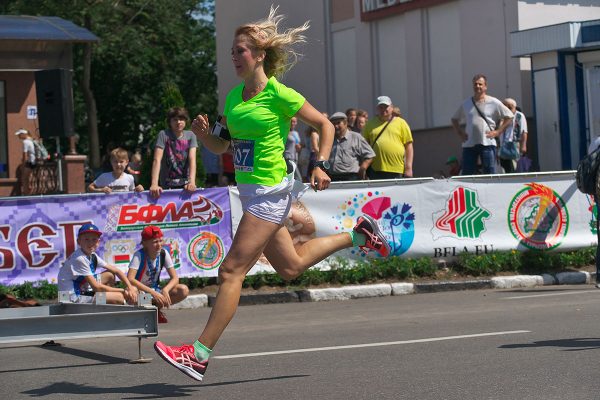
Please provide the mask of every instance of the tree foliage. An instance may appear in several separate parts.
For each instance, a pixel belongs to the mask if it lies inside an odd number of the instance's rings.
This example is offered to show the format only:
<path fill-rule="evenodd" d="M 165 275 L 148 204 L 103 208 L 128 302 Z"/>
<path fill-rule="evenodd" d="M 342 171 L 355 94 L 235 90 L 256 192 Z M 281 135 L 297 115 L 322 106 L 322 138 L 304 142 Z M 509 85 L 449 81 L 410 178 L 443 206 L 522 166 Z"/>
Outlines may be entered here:
<path fill-rule="evenodd" d="M 176 86 L 192 116 L 200 112 L 214 115 L 217 107 L 214 26 L 214 2 L 209 0 L 5 0 L 0 4 L 0 13 L 7 14 L 49 16 L 57 16 L 84 27 L 87 18 L 90 31 L 100 38 L 100 42 L 94 45 L 91 66 L 91 85 L 98 111 L 98 131 L 101 145 L 106 145 L 111 142 L 132 149 L 139 146 L 140 137 L 147 143 L 149 131 L 164 128 L 166 109 L 163 100 L 170 87 Z M 81 134 L 83 151 L 87 151 L 86 110 L 81 91 L 83 46 L 74 45 L 74 68 L 75 74 L 73 86 L 77 132 Z"/>

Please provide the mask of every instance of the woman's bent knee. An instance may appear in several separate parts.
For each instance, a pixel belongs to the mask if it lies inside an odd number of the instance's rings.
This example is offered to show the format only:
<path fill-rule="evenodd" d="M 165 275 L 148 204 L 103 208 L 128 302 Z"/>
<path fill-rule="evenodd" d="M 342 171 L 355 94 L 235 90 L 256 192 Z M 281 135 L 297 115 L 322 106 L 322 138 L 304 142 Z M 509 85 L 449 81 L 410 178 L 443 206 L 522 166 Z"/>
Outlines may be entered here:
<path fill-rule="evenodd" d="M 301 272 L 295 270 L 290 268 L 276 268 L 276 270 L 279 276 L 283 279 L 287 281 L 293 280 L 294 279 L 301 275 Z"/>

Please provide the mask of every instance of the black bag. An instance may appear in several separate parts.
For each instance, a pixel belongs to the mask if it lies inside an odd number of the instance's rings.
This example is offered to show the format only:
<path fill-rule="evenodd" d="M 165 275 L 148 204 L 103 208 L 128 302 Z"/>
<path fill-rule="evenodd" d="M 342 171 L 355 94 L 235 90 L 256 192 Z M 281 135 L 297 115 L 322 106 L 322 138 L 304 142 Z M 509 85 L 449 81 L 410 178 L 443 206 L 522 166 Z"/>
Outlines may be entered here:
<path fill-rule="evenodd" d="M 596 181 L 598 169 L 600 165 L 600 147 L 581 159 L 578 165 L 576 175 L 576 180 L 577 188 L 583 193 L 591 195 L 596 194 Z"/>

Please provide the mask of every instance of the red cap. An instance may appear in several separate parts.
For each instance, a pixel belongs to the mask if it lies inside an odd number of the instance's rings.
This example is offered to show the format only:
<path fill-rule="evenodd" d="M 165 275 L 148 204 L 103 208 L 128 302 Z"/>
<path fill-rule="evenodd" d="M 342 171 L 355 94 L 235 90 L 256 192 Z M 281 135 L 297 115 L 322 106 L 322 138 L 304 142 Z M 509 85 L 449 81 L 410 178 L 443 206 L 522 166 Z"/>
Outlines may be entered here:
<path fill-rule="evenodd" d="M 163 236 L 162 230 L 157 226 L 154 226 L 150 225 L 145 227 L 142 231 L 141 235 L 142 237 L 142 241 L 143 241 L 149 240 L 157 238 L 162 238 Z"/>

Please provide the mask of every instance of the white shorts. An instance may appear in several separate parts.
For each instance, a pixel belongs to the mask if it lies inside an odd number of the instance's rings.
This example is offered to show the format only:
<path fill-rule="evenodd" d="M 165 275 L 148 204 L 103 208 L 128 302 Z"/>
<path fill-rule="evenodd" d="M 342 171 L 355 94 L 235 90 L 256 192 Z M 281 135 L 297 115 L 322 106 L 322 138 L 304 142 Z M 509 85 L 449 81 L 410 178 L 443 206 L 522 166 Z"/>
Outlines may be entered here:
<path fill-rule="evenodd" d="M 282 225 L 288 216 L 293 200 L 300 198 L 309 186 L 306 185 L 301 182 L 294 180 L 296 165 L 292 163 L 293 167 L 291 172 L 283 179 L 281 183 L 275 186 L 268 186 L 253 184 L 238 184 L 238 188 L 243 211 L 247 212 L 260 219 Z"/>
<path fill-rule="evenodd" d="M 269 194 L 258 194 L 264 187 L 260 185 L 246 184 L 238 184 L 238 188 L 243 211 L 249 213 L 258 218 L 280 225 L 282 225 L 288 215 L 291 208 L 292 198 L 290 192 L 284 192 Z"/>

